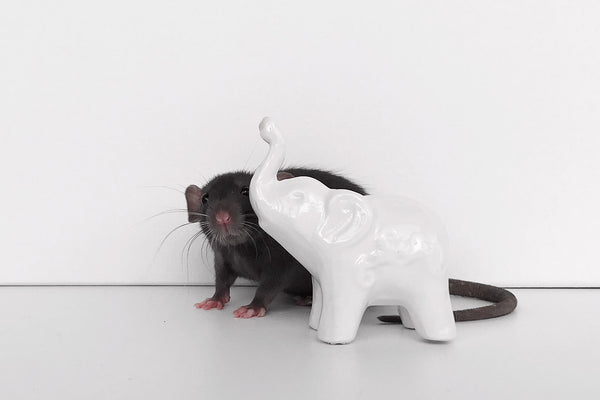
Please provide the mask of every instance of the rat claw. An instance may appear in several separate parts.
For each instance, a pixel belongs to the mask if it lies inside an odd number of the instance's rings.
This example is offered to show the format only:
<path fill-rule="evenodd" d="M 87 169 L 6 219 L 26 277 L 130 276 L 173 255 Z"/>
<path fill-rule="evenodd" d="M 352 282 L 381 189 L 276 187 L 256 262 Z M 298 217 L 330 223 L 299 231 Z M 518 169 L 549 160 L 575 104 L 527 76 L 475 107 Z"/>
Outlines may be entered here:
<path fill-rule="evenodd" d="M 247 319 L 255 317 L 264 317 L 266 314 L 266 308 L 264 307 L 246 306 L 242 306 L 233 312 L 235 317 L 238 318 Z"/>
<path fill-rule="evenodd" d="M 227 303 L 228 299 L 218 300 L 216 300 L 212 298 L 208 298 L 203 301 L 199 303 L 194 304 L 195 308 L 200 309 L 209 310 L 215 308 L 219 310 L 223 310 L 225 303 Z"/>

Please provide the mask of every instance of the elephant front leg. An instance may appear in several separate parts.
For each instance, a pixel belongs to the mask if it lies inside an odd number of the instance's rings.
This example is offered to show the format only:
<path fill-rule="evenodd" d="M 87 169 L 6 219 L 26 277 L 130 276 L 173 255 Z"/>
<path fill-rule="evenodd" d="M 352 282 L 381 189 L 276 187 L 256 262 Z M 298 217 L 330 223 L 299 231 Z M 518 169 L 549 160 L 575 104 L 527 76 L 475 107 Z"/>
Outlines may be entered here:
<path fill-rule="evenodd" d="M 362 317 L 367 306 L 366 292 L 358 288 L 353 288 L 342 293 L 338 290 L 334 290 L 324 285 L 322 287 L 322 310 L 318 327 L 318 338 L 322 341 L 331 344 L 346 344 L 351 342 L 355 339 Z"/>
<path fill-rule="evenodd" d="M 316 330 L 319 328 L 319 323 L 321 315 L 322 307 L 322 292 L 320 284 L 316 278 L 312 277 L 312 284 L 313 290 L 312 305 L 309 320 L 309 327 Z"/>
<path fill-rule="evenodd" d="M 427 287 L 423 287 L 421 294 L 411 300 L 411 304 L 406 305 L 413 325 L 419 335 L 425 339 L 435 341 L 448 341 L 454 339 L 456 335 L 456 330 L 455 323 L 448 287 L 447 280 L 442 280 L 441 282 Z"/>

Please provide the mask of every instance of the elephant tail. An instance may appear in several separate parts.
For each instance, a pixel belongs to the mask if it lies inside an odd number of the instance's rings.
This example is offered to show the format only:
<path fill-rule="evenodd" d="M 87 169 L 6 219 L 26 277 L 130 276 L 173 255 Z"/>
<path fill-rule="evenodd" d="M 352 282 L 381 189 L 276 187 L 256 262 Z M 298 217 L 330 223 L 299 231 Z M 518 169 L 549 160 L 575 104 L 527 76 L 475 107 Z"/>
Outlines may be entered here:
<path fill-rule="evenodd" d="M 458 322 L 480 320 L 494 318 L 506 315 L 512 312 L 517 307 L 517 300 L 513 293 L 505 289 L 490 285 L 475 282 L 453 279 L 449 279 L 449 290 L 450 294 L 464 297 L 474 298 L 491 302 L 494 304 L 480 307 L 454 311 L 454 319 Z M 379 321 L 390 323 L 401 323 L 401 318 L 397 315 L 392 316 L 382 316 L 378 317 Z"/>

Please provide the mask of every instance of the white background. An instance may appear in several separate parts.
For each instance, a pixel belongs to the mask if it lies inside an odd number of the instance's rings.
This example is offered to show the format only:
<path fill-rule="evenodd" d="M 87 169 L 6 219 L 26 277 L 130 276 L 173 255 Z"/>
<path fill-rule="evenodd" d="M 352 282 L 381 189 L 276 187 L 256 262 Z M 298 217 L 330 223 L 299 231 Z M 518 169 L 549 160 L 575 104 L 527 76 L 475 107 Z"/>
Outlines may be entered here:
<path fill-rule="evenodd" d="M 598 227 L 600 220 L 600 3 L 593 1 L 499 1 L 281 2 L 120 1 L 84 2 L 71 0 L 50 2 L 20 1 L 0 5 L 0 142 L 1 222 L 0 283 L 211 283 L 212 262 L 207 254 L 202 261 L 200 240 L 193 245 L 188 262 L 182 260 L 182 249 L 197 228 L 180 229 L 155 253 L 166 233 L 187 220 L 185 214 L 165 214 L 144 222 L 149 215 L 186 206 L 181 191 L 190 183 L 201 184 L 216 173 L 242 168 L 255 168 L 267 149 L 259 140 L 257 125 L 262 117 L 270 114 L 288 136 L 288 163 L 335 169 L 365 184 L 374 193 L 395 193 L 413 197 L 436 211 L 445 220 L 453 246 L 449 267 L 452 276 L 503 285 L 553 286 L 600 285 Z"/>

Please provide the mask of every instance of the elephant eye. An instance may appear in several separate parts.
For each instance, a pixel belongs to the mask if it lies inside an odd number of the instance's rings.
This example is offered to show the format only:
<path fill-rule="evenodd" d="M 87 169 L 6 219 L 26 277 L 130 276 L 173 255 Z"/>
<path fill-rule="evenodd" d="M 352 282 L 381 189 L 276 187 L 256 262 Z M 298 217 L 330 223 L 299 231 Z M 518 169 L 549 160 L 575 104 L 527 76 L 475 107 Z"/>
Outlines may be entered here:
<path fill-rule="evenodd" d="M 246 186 L 242 187 L 242 188 L 240 193 L 245 196 L 248 196 L 249 194 L 249 188 Z"/>
<path fill-rule="evenodd" d="M 204 204 L 208 203 L 209 198 L 209 194 L 207 193 L 203 195 L 201 199 L 202 203 Z"/>

